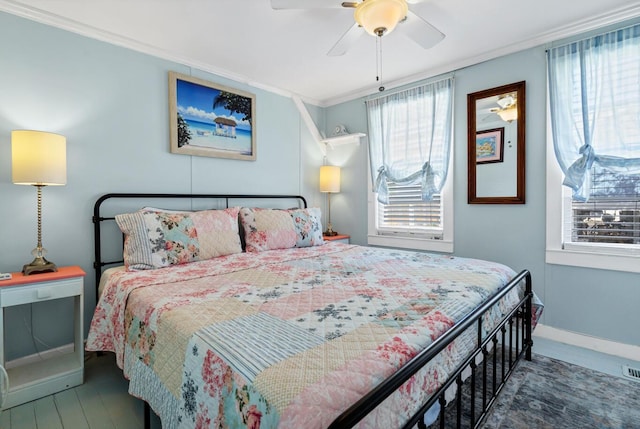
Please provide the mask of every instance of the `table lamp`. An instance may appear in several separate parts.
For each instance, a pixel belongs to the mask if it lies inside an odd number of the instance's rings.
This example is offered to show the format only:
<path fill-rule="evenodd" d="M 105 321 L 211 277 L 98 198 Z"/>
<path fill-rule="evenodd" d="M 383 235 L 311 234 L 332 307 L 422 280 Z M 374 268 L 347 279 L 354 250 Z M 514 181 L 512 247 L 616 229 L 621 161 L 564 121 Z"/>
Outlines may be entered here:
<path fill-rule="evenodd" d="M 58 186 L 66 184 L 66 138 L 61 135 L 46 132 L 26 130 L 14 130 L 11 135 L 12 151 L 12 180 L 14 184 L 25 185 L 34 185 L 37 189 L 37 246 L 32 252 L 34 259 L 31 263 L 24 265 L 22 272 L 26 275 L 43 272 L 57 271 L 56 265 L 44 258 L 47 252 L 42 245 L 41 233 L 42 219 L 42 187 L 47 186 Z"/>
<path fill-rule="evenodd" d="M 330 209 L 330 194 L 340 192 L 340 167 L 324 165 L 320 169 L 320 177 L 319 182 L 320 192 L 327 193 L 328 203 L 328 216 L 327 229 L 323 234 L 326 236 L 334 236 L 338 234 L 336 231 L 333 231 L 331 222 Z"/>

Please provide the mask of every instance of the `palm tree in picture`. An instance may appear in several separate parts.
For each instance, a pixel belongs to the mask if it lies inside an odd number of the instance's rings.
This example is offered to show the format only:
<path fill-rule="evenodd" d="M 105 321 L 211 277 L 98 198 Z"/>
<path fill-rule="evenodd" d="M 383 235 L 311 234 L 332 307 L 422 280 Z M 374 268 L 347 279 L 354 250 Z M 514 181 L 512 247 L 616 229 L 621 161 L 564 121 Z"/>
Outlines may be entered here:
<path fill-rule="evenodd" d="M 187 123 L 182 117 L 179 112 L 177 115 L 177 120 L 178 142 L 178 147 L 181 147 L 190 143 L 191 137 L 191 132 Z"/>

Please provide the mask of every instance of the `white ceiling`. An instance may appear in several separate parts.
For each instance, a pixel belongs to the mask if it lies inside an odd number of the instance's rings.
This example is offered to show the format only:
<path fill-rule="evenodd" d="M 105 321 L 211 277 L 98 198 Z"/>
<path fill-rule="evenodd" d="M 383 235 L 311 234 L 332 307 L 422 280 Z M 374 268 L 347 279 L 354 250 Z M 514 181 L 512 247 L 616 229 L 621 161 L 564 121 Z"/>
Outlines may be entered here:
<path fill-rule="evenodd" d="M 242 82 L 287 95 L 299 95 L 306 101 L 323 107 L 375 92 L 379 85 L 376 81 L 376 38 L 364 33 L 344 56 L 332 57 L 325 55 L 353 22 L 353 11 L 339 7 L 341 0 L 325 0 L 336 8 L 305 10 L 272 10 L 270 0 L 0 0 L 0 10 L 172 60 Z M 401 25 L 392 33 L 382 38 L 382 82 L 387 88 L 453 70 L 508 53 L 640 15 L 640 1 L 618 0 L 426 0 L 412 6 L 413 11 L 444 33 L 446 38 L 432 49 L 424 50 L 403 34 Z"/>

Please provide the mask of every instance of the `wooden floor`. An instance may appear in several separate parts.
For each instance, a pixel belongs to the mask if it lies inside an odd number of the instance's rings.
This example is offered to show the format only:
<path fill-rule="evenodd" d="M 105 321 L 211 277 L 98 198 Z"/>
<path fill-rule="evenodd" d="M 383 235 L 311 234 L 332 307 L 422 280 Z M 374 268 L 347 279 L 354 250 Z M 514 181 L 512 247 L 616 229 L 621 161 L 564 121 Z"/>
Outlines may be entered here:
<path fill-rule="evenodd" d="M 128 383 L 115 363 L 114 355 L 109 353 L 98 357 L 94 353 L 85 361 L 85 383 L 80 386 L 60 392 L 56 394 L 3 411 L 0 417 L 0 429 L 115 429 L 135 429 L 143 427 L 143 406 L 141 401 L 127 394 Z M 153 423 L 152 427 L 161 425 Z"/>

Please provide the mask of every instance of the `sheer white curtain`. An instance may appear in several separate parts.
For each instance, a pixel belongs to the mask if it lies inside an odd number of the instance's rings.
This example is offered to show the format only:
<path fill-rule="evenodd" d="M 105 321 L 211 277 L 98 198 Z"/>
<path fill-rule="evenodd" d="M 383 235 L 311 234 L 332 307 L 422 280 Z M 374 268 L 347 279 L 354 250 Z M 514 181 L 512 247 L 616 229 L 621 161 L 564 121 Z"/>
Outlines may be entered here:
<path fill-rule="evenodd" d="M 384 204 L 388 203 L 387 181 L 402 185 L 421 184 L 422 201 L 427 201 L 440 192 L 446 179 L 449 162 L 451 139 L 453 77 L 365 101 L 368 115 L 369 149 L 373 186 L 380 202 Z"/>
<path fill-rule="evenodd" d="M 640 174 L 640 24 L 550 49 L 548 53 L 548 65 L 552 132 L 556 157 L 565 177 L 563 184 L 571 188 L 575 200 L 586 201 L 590 196 L 592 167 L 595 166 L 619 174 Z"/>

